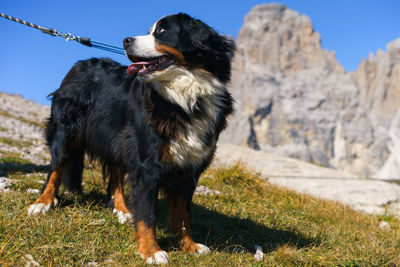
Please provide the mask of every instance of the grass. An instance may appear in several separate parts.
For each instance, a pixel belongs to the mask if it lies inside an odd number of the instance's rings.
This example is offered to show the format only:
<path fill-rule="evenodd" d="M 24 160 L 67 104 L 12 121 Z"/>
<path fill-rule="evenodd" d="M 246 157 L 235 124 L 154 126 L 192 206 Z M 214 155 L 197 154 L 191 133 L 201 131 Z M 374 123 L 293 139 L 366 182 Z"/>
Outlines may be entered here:
<path fill-rule="evenodd" d="M 9 152 L 2 152 L 2 156 L 0 159 L 0 176 L 7 176 L 13 174 L 19 174 L 39 172 L 43 172 L 48 170 L 48 166 L 41 165 L 39 166 L 32 163 L 28 160 L 21 158 L 18 154 Z"/>
<path fill-rule="evenodd" d="M 389 213 L 380 217 L 358 213 L 343 205 L 318 199 L 277 187 L 260 180 L 257 175 L 246 170 L 239 165 L 230 168 L 207 170 L 199 183 L 222 194 L 202 196 L 195 195 L 192 211 L 194 237 L 197 242 L 204 243 L 211 247 L 212 251 L 209 255 L 197 257 L 180 252 L 177 247 L 167 225 L 167 204 L 163 199 L 159 199 L 159 210 L 160 218 L 157 233 L 160 246 L 169 252 L 171 266 L 296 266 L 300 265 L 347 266 L 394 266 L 400 264 L 400 221 Z M 84 266 L 91 262 L 96 262 L 101 266 L 143 266 L 143 261 L 134 253 L 136 246 L 131 225 L 121 225 L 106 206 L 105 187 L 102 181 L 100 172 L 96 169 L 87 169 L 84 174 L 84 189 L 86 194 L 79 196 L 61 194 L 61 206 L 47 214 L 36 217 L 26 217 L 27 206 L 37 198 L 38 194 L 26 194 L 26 188 L 40 188 L 38 181 L 45 178 L 41 175 L 26 175 L 21 172 L 10 173 L 10 178 L 17 180 L 12 192 L 0 194 L 0 266 L 21 266 L 25 264 L 24 254 L 31 254 L 36 261 L 45 266 Z M 256 263 L 253 258 L 255 244 L 262 246 L 265 256 L 263 262 Z M 391 223 L 391 230 L 381 230 L 378 225 L 383 218 Z"/>
<path fill-rule="evenodd" d="M 2 143 L 15 147 L 20 148 L 24 148 L 32 146 L 34 144 L 30 141 L 23 141 L 17 140 L 10 138 L 4 137 L 0 137 L 0 143 Z"/>
<path fill-rule="evenodd" d="M 25 123 L 33 125 L 38 127 L 44 129 L 45 127 L 44 123 L 43 123 L 36 121 L 26 119 L 21 117 L 15 116 L 6 111 L 2 110 L 0 110 L 0 116 L 8 117 L 9 118 L 13 118 L 21 121 Z"/>

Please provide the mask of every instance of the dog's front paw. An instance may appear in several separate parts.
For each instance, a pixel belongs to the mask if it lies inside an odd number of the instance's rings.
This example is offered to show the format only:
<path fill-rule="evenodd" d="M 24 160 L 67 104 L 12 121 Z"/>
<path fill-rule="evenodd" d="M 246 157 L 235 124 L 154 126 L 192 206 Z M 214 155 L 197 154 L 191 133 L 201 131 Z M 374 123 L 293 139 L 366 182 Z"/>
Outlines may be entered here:
<path fill-rule="evenodd" d="M 28 215 L 33 215 L 44 214 L 50 210 L 51 206 L 50 204 L 36 203 L 38 204 L 34 204 L 30 205 L 30 206 L 28 210 Z"/>
<path fill-rule="evenodd" d="M 132 214 L 131 213 L 127 213 L 117 210 L 118 209 L 113 209 L 113 213 L 117 216 L 118 220 L 121 224 L 129 223 L 132 222 L 133 218 Z"/>
<path fill-rule="evenodd" d="M 205 255 L 209 253 L 210 251 L 210 249 L 206 246 L 202 244 L 193 242 L 194 241 L 190 239 L 190 241 L 183 242 L 180 244 L 184 245 L 182 246 L 182 250 L 191 254 L 200 255 Z"/>
<path fill-rule="evenodd" d="M 53 205 L 53 207 L 57 206 L 58 202 L 57 198 L 54 198 L 53 202 L 51 203 L 46 203 L 38 202 L 30 205 L 30 206 L 28 209 L 28 215 L 33 215 L 44 214 L 48 212 Z"/>
<path fill-rule="evenodd" d="M 169 257 L 166 251 L 161 250 L 156 252 L 152 255 L 147 257 L 139 253 L 138 254 L 145 260 L 147 264 L 168 264 L 169 260 Z"/>
<path fill-rule="evenodd" d="M 198 243 L 194 244 L 196 245 L 195 252 L 198 255 L 205 255 L 209 253 L 210 253 L 210 249 L 206 246 L 202 244 Z"/>

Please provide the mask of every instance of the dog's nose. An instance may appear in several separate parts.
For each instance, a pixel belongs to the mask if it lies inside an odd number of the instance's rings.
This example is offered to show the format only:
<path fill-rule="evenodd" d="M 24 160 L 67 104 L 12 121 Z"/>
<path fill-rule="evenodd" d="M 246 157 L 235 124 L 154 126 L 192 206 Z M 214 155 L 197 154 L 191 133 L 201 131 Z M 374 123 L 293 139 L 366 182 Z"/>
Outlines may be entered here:
<path fill-rule="evenodd" d="M 126 49 L 134 42 L 134 38 L 130 37 L 128 37 L 124 39 L 123 42 L 124 48 Z"/>

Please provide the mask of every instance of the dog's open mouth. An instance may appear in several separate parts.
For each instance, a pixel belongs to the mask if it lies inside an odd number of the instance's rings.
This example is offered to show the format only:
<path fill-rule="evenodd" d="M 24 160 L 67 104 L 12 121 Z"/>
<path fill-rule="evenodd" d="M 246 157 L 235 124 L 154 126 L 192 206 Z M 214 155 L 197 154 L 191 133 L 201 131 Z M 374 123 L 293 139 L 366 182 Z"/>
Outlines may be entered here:
<path fill-rule="evenodd" d="M 168 56 L 166 55 L 153 58 L 148 58 L 138 57 L 130 55 L 128 55 L 128 58 L 134 63 L 128 66 L 128 74 L 136 73 L 141 74 L 145 74 L 150 73 L 155 71 L 159 71 L 167 68 L 173 64 L 174 64 L 175 60 L 172 56 Z"/>

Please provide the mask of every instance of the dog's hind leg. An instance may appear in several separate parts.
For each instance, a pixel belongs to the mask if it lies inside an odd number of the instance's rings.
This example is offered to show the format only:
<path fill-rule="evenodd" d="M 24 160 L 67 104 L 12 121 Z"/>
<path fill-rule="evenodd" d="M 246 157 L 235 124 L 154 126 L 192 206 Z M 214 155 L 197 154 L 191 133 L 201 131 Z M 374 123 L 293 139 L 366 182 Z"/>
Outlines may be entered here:
<path fill-rule="evenodd" d="M 73 142 L 67 140 L 65 133 L 65 129 L 58 127 L 52 127 L 51 137 L 48 140 L 50 150 L 52 159 L 50 166 L 50 171 L 48 175 L 47 181 L 43 188 L 41 196 L 29 207 L 28 214 L 35 215 L 40 213 L 45 214 L 51 207 L 55 207 L 58 203 L 56 196 L 63 179 L 65 167 L 68 174 L 75 173 L 73 172 L 80 174 L 82 170 L 80 168 L 83 163 L 79 162 L 78 165 L 78 169 L 76 166 L 77 162 L 75 158 L 76 154 L 73 149 L 77 146 L 72 146 Z M 83 154 L 79 154 L 78 160 L 83 160 Z M 49 122 L 48 127 L 52 126 Z M 76 169 L 72 171 L 74 167 Z"/>
<path fill-rule="evenodd" d="M 69 193 L 78 194 L 82 193 L 82 174 L 84 166 L 84 151 L 79 148 L 68 149 L 68 159 L 63 167 L 62 182 L 64 190 Z"/>
<path fill-rule="evenodd" d="M 109 195 L 111 196 L 111 200 L 113 204 L 113 213 L 117 216 L 120 223 L 123 224 L 132 221 L 132 215 L 129 210 L 126 203 L 124 195 L 124 173 L 120 172 L 115 168 L 110 168 L 110 175 L 108 189 Z"/>

